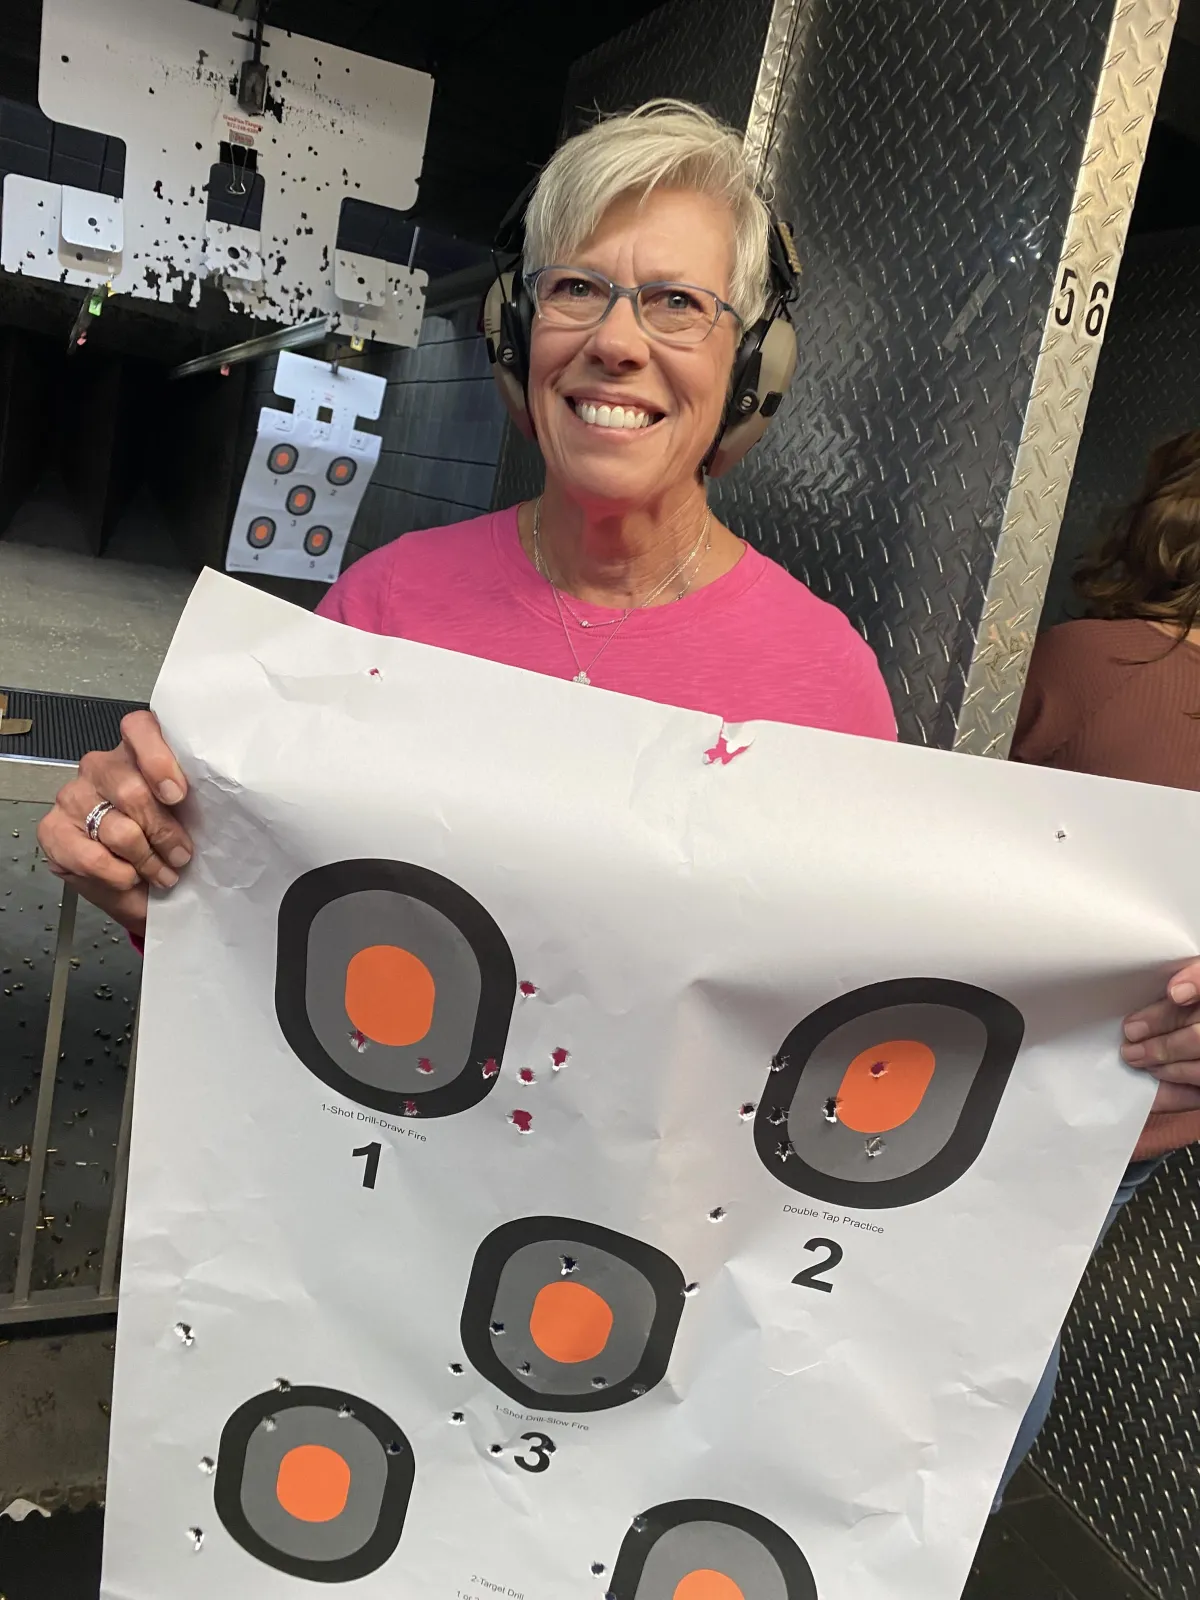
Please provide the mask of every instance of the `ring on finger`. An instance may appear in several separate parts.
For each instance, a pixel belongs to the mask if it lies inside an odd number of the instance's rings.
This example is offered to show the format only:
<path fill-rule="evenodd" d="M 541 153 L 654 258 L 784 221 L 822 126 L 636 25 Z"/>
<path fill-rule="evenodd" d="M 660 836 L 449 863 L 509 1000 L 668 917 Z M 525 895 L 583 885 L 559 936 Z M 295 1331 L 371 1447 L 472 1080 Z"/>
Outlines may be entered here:
<path fill-rule="evenodd" d="M 88 813 L 84 823 L 85 830 L 90 840 L 94 842 L 99 842 L 99 830 L 104 818 L 111 812 L 116 809 L 110 801 L 102 800 Z"/>

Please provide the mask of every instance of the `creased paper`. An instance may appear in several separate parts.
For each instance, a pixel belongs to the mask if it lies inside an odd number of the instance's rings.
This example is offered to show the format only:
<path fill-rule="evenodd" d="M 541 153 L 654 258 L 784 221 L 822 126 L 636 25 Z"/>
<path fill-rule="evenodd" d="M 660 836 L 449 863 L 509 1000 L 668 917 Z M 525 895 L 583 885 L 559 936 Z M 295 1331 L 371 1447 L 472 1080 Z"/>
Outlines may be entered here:
<path fill-rule="evenodd" d="M 151 909 L 109 1480 L 105 1600 L 273 1600 L 339 1581 L 363 1597 L 550 1600 L 951 1600 L 960 1595 L 1002 1465 L 1152 1099 L 1153 1083 L 1119 1064 L 1119 1019 L 1197 947 L 1198 869 L 1174 842 L 1196 830 L 1196 796 L 763 723 L 749 728 L 344 628 L 207 574 L 186 609 L 153 701 L 192 784 L 189 818 L 202 862 Z"/>

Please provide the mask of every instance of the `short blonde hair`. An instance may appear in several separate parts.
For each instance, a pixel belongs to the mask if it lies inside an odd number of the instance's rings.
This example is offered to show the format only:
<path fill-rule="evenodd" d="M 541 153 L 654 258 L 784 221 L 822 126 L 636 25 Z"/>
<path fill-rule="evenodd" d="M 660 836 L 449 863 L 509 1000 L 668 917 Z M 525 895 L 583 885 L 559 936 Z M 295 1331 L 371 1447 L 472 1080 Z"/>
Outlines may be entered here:
<path fill-rule="evenodd" d="M 593 233 L 605 211 L 618 199 L 631 194 L 645 195 L 656 187 L 691 188 L 724 202 L 730 210 L 734 231 L 734 256 L 729 299 L 747 327 L 762 316 L 768 299 L 770 213 L 745 157 L 742 135 L 699 107 L 678 99 L 652 99 L 631 112 L 606 117 L 561 145 L 544 168 L 526 212 L 524 261 L 527 270 L 570 260 L 572 253 Z"/>

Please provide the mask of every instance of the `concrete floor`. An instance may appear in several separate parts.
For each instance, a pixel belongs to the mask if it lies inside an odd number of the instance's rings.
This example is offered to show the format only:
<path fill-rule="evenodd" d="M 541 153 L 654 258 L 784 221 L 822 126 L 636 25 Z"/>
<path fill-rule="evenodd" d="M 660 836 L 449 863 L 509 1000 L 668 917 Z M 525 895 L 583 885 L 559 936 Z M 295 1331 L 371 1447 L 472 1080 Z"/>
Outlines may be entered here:
<path fill-rule="evenodd" d="M 167 530 L 144 500 L 127 509 L 102 560 L 87 553 L 82 531 L 60 487 L 51 479 L 23 506 L 0 540 L 0 685 L 146 700 L 194 579 L 179 563 Z M 80 907 L 52 1129 L 55 1151 L 47 1176 L 44 1207 L 50 1223 L 40 1234 L 34 1286 L 95 1283 L 111 1191 L 111 1169 L 138 982 L 138 962 L 123 935 L 90 907 Z M 114 1333 L 108 1324 L 18 1332 L 0 1342 L 0 1509 L 20 1496 L 50 1508 L 92 1506 L 103 1501 Z M 0 1288 L 10 1288 L 24 1195 L 24 1167 L 15 1155 L 30 1139 L 60 888 L 37 857 L 33 834 L 43 806 L 0 801 L 0 1007 Z M 35 1516 L 19 1527 L 0 1516 L 0 1600 L 27 1593 L 48 1600 L 96 1590 L 92 1546 L 69 1553 L 88 1524 L 86 1516 L 47 1523 Z M 41 1549 L 65 1546 L 64 1566 Z"/>
<path fill-rule="evenodd" d="M 0 541 L 0 685 L 130 699 L 148 699 L 174 628 L 195 578 L 181 568 L 165 530 L 156 530 L 151 509 L 138 502 L 121 521 L 104 559 L 85 553 L 82 531 L 57 485 L 50 481 L 21 508 Z"/>

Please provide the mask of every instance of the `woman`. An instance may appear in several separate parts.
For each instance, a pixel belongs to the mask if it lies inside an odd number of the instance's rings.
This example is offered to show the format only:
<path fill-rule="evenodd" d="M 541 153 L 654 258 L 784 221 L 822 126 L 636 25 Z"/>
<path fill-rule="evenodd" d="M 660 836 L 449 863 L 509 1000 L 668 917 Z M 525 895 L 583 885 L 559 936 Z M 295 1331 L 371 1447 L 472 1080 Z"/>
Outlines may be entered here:
<path fill-rule="evenodd" d="M 334 585 L 319 609 L 323 615 L 368 631 L 397 635 L 579 682 L 719 715 L 730 722 L 766 719 L 894 740 L 894 716 L 873 654 L 843 617 L 710 515 L 703 469 L 720 429 L 741 331 L 760 317 L 768 293 L 770 217 L 745 164 L 740 136 L 695 107 L 663 100 L 601 123 L 563 144 L 542 174 L 527 213 L 525 267 L 535 305 L 528 376 L 523 395 L 547 469 L 541 500 L 454 526 L 409 534 L 359 561 Z M 170 889 L 191 857 L 192 843 L 172 812 L 187 792 L 184 776 L 149 712 L 126 718 L 121 747 L 88 755 L 40 827 L 39 838 L 52 869 L 136 935 L 144 929 L 148 884 Z M 1173 1026 L 1170 1004 L 1148 1013 L 1157 1034 Z"/>
<path fill-rule="evenodd" d="M 722 716 L 731 723 L 763 718 L 894 740 L 895 719 L 873 654 L 843 616 L 710 515 L 703 467 L 721 425 L 740 334 L 761 316 L 768 294 L 770 216 L 747 171 L 740 136 L 695 107 L 664 100 L 607 120 L 563 144 L 544 170 L 527 211 L 524 269 L 535 308 L 524 400 L 547 468 L 540 500 L 449 527 L 411 533 L 361 559 L 337 581 L 319 608 L 322 615 L 368 631 L 396 635 L 568 679 Z M 136 934 L 144 927 L 148 884 L 170 889 L 191 856 L 191 842 L 172 813 L 187 785 L 152 716 L 141 712 L 126 719 L 119 749 L 87 755 L 39 830 L 52 869 Z"/>
<path fill-rule="evenodd" d="M 1123 779 L 1200 790 L 1200 432 L 1200 428 L 1160 446 L 1151 456 L 1142 493 L 1098 551 L 1083 560 L 1076 575 L 1076 587 L 1086 606 L 1086 618 L 1048 629 L 1035 648 L 1012 750 L 1014 760 Z M 1129 1019 L 1125 1060 L 1163 1075 L 1155 1105 L 1102 1232 L 1102 1240 L 1123 1207 L 1168 1153 L 1200 1140 L 1200 1087 L 1176 1077 L 1146 1019 Z M 1008 1463 L 1000 1494 L 1034 1442 L 1051 1408 L 1061 1353 L 1057 1344 Z M 1195 1031 L 1200 1007 L 1179 1006 L 1170 1026 Z"/>

